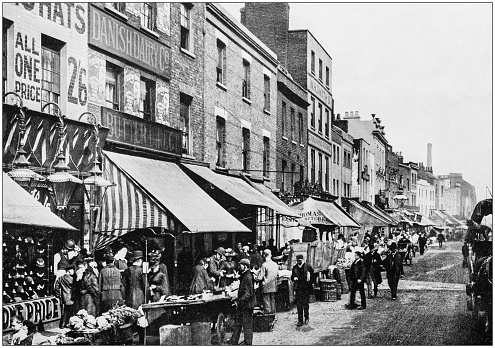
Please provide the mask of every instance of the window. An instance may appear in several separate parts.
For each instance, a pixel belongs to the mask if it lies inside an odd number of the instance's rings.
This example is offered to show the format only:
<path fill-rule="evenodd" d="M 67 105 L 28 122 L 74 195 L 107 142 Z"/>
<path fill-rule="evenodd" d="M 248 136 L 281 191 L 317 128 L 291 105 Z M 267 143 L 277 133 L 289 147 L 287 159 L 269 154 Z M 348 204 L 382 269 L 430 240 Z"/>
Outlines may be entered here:
<path fill-rule="evenodd" d="M 314 51 L 311 51 L 311 73 L 315 74 L 315 55 Z"/>
<path fill-rule="evenodd" d="M 406 183 L 407 181 L 407 191 L 410 191 L 410 180 L 408 177 Z M 443 186 L 442 189 L 443 191 Z"/>
<path fill-rule="evenodd" d="M 155 82 L 147 79 L 141 76 L 140 85 L 140 96 L 139 113 L 142 118 L 149 121 L 154 121 L 154 114 L 153 101 L 155 93 Z"/>
<path fill-rule="evenodd" d="M 329 135 L 329 129 L 330 121 L 329 114 L 329 110 L 325 108 L 325 115 L 326 113 L 325 120 L 325 135 L 328 139 Z"/>
<path fill-rule="evenodd" d="M 441 197 L 445 196 L 444 195 L 444 188 L 445 187 L 441 186 Z M 408 190 L 409 188 L 409 183 L 408 185 Z"/>
<path fill-rule="evenodd" d="M 270 78 L 266 75 L 264 75 L 264 109 L 268 111 L 270 110 Z"/>
<path fill-rule="evenodd" d="M 285 191 L 285 186 L 286 182 L 285 181 L 286 177 L 287 163 L 285 160 L 282 160 L 282 181 L 281 188 L 284 193 Z"/>
<path fill-rule="evenodd" d="M 299 143 L 302 144 L 303 142 L 303 117 L 302 113 L 299 113 L 298 116 L 298 121 L 299 125 L 298 129 L 299 133 Z"/>
<path fill-rule="evenodd" d="M 185 154 L 190 154 L 190 136 L 189 132 L 190 128 L 190 106 L 193 98 L 185 94 L 181 93 L 180 96 L 180 128 L 182 131 L 182 152 Z"/>
<path fill-rule="evenodd" d="M 321 59 L 319 59 L 319 79 L 321 82 L 323 78 L 322 74 L 323 75 L 322 71 L 323 69 L 323 63 Z"/>
<path fill-rule="evenodd" d="M 291 137 L 293 141 L 295 139 L 295 135 L 296 131 L 295 130 L 295 110 L 291 107 L 290 111 L 291 125 Z"/>
<path fill-rule="evenodd" d="M 340 157 L 340 147 L 337 147 L 337 154 L 336 163 L 339 164 L 340 160 L 339 161 Z"/>
<path fill-rule="evenodd" d="M 320 184 L 321 185 L 323 181 L 322 173 L 323 169 L 323 165 L 322 154 L 320 153 L 318 153 L 318 184 Z"/>
<path fill-rule="evenodd" d="M 333 163 L 336 163 L 336 147 L 337 146 L 333 145 Z"/>
<path fill-rule="evenodd" d="M 329 88 L 329 84 L 330 74 L 329 69 L 330 68 L 326 67 L 326 87 Z"/>
<path fill-rule="evenodd" d="M 225 132 L 226 130 L 225 125 L 225 121 L 222 117 L 217 117 L 216 120 L 216 140 L 217 158 L 216 165 L 219 167 L 225 168 L 226 167 L 225 156 L 226 151 L 225 146 Z"/>
<path fill-rule="evenodd" d="M 242 91 L 242 97 L 249 99 L 250 99 L 250 64 L 247 60 L 243 60 L 243 72 Z"/>
<path fill-rule="evenodd" d="M 113 8 L 122 13 L 126 13 L 125 12 L 126 3 L 111 3 Z"/>
<path fill-rule="evenodd" d="M 293 194 L 294 188 L 294 183 L 295 169 L 296 171 L 295 166 L 295 165 L 293 162 L 291 165 L 291 180 L 290 184 L 291 182 L 290 189 Z"/>
<path fill-rule="evenodd" d="M 263 176 L 268 177 L 269 175 L 269 146 L 270 146 L 268 137 L 263 137 Z"/>
<path fill-rule="evenodd" d="M 329 189 L 329 157 L 327 156 L 325 156 L 325 189 L 328 193 Z"/>
<path fill-rule="evenodd" d="M 180 14 L 181 18 L 181 38 L 180 47 L 185 50 L 189 51 L 191 47 L 190 41 L 191 39 L 191 32 L 190 34 L 191 26 L 191 10 L 190 5 L 185 4 L 181 4 L 181 10 Z"/>
<path fill-rule="evenodd" d="M 151 30 L 155 30 L 155 22 L 154 9 L 151 3 L 142 3 L 140 21 L 141 27 Z"/>
<path fill-rule="evenodd" d="M 322 104 L 319 103 L 318 105 L 319 109 L 319 114 L 318 127 L 318 131 L 321 135 L 322 132 L 323 110 Z"/>
<path fill-rule="evenodd" d="M 316 163 L 315 154 L 315 150 L 313 149 L 311 149 L 311 184 L 314 184 L 315 182 L 315 161 Z"/>
<path fill-rule="evenodd" d="M 114 110 L 120 110 L 119 96 L 121 95 L 120 90 L 120 86 L 122 86 L 122 81 L 123 69 L 111 63 L 107 62 L 106 65 L 106 73 L 105 96 L 105 101 L 106 107 L 110 108 Z"/>
<path fill-rule="evenodd" d="M 249 129 L 245 128 L 242 128 L 242 151 L 243 171 L 245 171 L 249 170 L 250 160 L 250 133 Z"/>
<path fill-rule="evenodd" d="M 311 112 L 310 110 L 311 115 L 310 124 L 313 129 L 315 128 L 315 98 L 311 97 Z"/>
<path fill-rule="evenodd" d="M 60 51 L 64 44 L 57 40 L 42 34 L 42 40 L 41 55 L 42 63 L 41 61 L 42 69 L 42 106 L 50 102 L 59 104 L 60 100 Z M 44 111 L 54 115 L 55 109 L 51 104 L 48 108 L 44 109 Z"/>
<path fill-rule="evenodd" d="M 3 36 L 2 47 L 2 59 L 3 85 L 3 89 L 2 93 L 3 95 L 8 92 L 7 91 L 7 71 L 8 63 L 7 61 L 8 57 L 7 46 L 8 34 L 8 30 L 11 26 L 14 23 L 4 18 L 3 19 L 3 33 L 2 38 Z"/>
<path fill-rule="evenodd" d="M 300 166 L 299 175 L 299 181 L 302 183 L 304 179 L 304 166 Z"/>
<path fill-rule="evenodd" d="M 339 180 L 336 180 L 336 195 L 339 196 L 340 194 L 340 184 Z"/>
<path fill-rule="evenodd" d="M 282 132 L 282 136 L 286 136 L 286 104 L 283 100 L 282 102 L 282 109 L 281 116 L 282 118 L 281 122 Z"/>
<path fill-rule="evenodd" d="M 225 85 L 226 83 L 225 79 L 226 67 L 226 46 L 222 41 L 218 40 L 217 41 L 217 49 L 218 53 L 217 62 L 217 79 L 216 81 L 220 83 Z"/>
<path fill-rule="evenodd" d="M 333 179 L 333 191 L 332 191 L 335 196 L 336 190 L 336 181 L 337 180 Z"/>

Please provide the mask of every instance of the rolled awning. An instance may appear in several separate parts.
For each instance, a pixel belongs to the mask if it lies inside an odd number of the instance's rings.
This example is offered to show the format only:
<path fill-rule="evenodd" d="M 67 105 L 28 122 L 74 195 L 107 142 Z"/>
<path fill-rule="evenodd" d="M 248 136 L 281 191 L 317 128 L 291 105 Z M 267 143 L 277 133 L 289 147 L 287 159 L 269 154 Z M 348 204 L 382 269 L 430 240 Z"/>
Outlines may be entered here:
<path fill-rule="evenodd" d="M 126 155 L 107 151 L 104 155 L 104 165 L 107 180 L 116 183 L 116 186 L 109 189 L 104 202 L 101 216 L 100 231 L 103 239 L 106 234 L 116 238 L 130 230 L 149 227 L 164 227 L 169 229 L 171 219 L 175 218 L 183 224 L 187 230 L 193 233 L 210 232 L 252 232 L 224 209 L 198 186 L 174 163 L 157 160 Z"/>
<path fill-rule="evenodd" d="M 3 223 L 15 224 L 67 230 L 77 230 L 53 213 L 49 208 L 45 207 L 14 181 L 5 173 L 3 173 L 3 212 L 2 219 Z"/>
<path fill-rule="evenodd" d="M 259 190 L 251 185 L 242 178 L 226 175 L 216 173 L 209 168 L 204 166 L 184 164 L 184 167 L 191 172 L 200 177 L 242 204 L 265 207 L 271 208 L 280 214 L 295 217 L 299 217 L 296 212 L 291 209 L 282 202 L 277 202 L 263 193 Z"/>

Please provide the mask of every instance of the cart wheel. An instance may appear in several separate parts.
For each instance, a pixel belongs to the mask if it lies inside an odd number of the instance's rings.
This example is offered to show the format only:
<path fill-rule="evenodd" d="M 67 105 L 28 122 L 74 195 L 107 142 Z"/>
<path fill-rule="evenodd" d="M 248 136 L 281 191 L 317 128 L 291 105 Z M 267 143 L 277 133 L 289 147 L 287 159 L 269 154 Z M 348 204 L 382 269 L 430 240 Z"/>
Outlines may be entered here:
<path fill-rule="evenodd" d="M 223 313 L 221 312 L 220 312 L 217 317 L 216 324 L 216 333 L 218 341 L 219 345 L 220 344 L 224 343 L 226 331 L 225 322 L 225 317 Z"/>

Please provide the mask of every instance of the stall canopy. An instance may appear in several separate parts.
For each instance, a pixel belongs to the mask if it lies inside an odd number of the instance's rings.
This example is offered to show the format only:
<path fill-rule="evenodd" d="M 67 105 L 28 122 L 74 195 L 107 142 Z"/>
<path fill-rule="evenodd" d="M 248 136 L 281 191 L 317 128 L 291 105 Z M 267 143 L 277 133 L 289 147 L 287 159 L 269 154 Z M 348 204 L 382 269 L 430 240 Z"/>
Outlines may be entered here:
<path fill-rule="evenodd" d="M 284 204 L 281 200 L 279 203 L 252 186 L 242 178 L 226 175 L 216 173 L 209 168 L 204 166 L 184 164 L 184 167 L 191 172 L 197 175 L 242 204 L 272 208 L 271 209 L 282 215 L 298 217 L 297 213 Z"/>
<path fill-rule="evenodd" d="M 370 202 L 365 201 L 361 201 L 360 204 L 366 207 L 370 210 L 374 212 L 376 214 L 380 216 L 386 221 L 388 222 L 389 226 L 395 226 L 399 223 L 395 219 L 380 208 Z"/>
<path fill-rule="evenodd" d="M 437 224 L 427 217 L 423 215 L 420 220 L 421 221 L 417 221 L 416 223 L 421 226 L 433 226 Z"/>
<path fill-rule="evenodd" d="M 379 215 L 372 211 L 362 204 L 355 200 L 349 199 L 349 212 L 352 217 L 362 226 L 388 226 L 390 225 L 389 221 L 388 221 Z"/>
<path fill-rule="evenodd" d="M 49 208 L 45 207 L 14 181 L 5 173 L 3 173 L 3 223 L 8 223 L 22 225 L 27 225 L 58 229 L 71 230 L 77 230 L 53 213 Z"/>
<path fill-rule="evenodd" d="M 206 232 L 252 232 L 225 210 L 198 186 L 174 163 L 109 152 L 104 152 L 104 166 L 107 180 L 116 183 L 116 186 L 109 189 L 102 209 L 99 240 L 96 245 L 100 247 L 130 230 L 149 227 L 170 227 L 170 214 L 183 224 L 187 230 L 193 233 Z"/>
<path fill-rule="evenodd" d="M 360 225 L 336 203 L 311 197 L 309 197 L 304 201 L 291 207 L 298 212 L 300 216 L 313 225 L 326 225 L 344 227 L 360 228 Z"/>
<path fill-rule="evenodd" d="M 436 209 L 432 209 L 430 213 L 431 214 L 431 218 L 434 222 L 435 220 L 435 225 L 443 226 L 448 225 L 458 225 L 462 224 L 462 223 L 441 210 Z"/>

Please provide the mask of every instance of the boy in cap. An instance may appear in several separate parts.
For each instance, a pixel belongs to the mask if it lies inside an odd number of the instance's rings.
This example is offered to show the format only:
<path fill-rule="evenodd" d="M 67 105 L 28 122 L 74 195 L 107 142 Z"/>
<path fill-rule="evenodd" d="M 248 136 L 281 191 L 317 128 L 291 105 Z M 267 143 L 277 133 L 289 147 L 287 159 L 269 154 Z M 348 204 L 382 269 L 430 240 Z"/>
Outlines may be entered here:
<path fill-rule="evenodd" d="M 307 265 L 304 261 L 303 255 L 299 254 L 296 257 L 297 264 L 292 268 L 292 272 L 291 279 L 295 284 L 296 298 L 298 317 L 297 327 L 303 325 L 303 315 L 304 317 L 304 323 L 307 324 L 309 323 L 309 297 L 312 286 L 313 270 L 311 266 Z"/>
<path fill-rule="evenodd" d="M 366 309 L 366 298 L 365 294 L 364 285 L 366 278 L 366 271 L 365 266 L 363 260 L 363 251 L 359 250 L 355 250 L 355 259 L 351 266 L 350 271 L 350 277 L 351 281 L 350 290 L 350 303 L 345 306 L 348 309 L 353 309 L 357 307 L 359 309 Z M 360 295 L 361 299 L 361 306 L 359 307 L 355 304 L 356 290 L 359 290 Z"/>
<path fill-rule="evenodd" d="M 252 345 L 253 333 L 252 329 L 253 323 L 253 309 L 256 303 L 254 291 L 254 281 L 253 276 L 250 270 L 250 260 L 245 258 L 239 261 L 239 266 L 241 274 L 237 302 L 237 310 L 235 318 L 234 331 L 231 339 L 229 343 L 237 346 L 239 339 L 242 328 L 244 331 L 244 345 Z"/>

